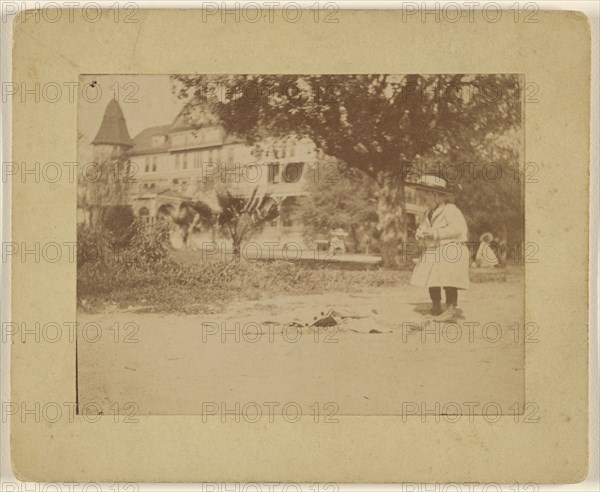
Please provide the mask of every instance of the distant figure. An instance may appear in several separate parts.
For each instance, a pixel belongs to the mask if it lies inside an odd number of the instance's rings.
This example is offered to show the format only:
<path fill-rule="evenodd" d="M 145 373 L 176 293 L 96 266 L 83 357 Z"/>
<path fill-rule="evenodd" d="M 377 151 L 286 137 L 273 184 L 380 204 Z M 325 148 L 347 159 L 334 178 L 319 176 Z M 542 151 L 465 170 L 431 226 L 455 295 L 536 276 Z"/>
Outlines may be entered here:
<path fill-rule="evenodd" d="M 506 263 L 506 259 L 508 244 L 506 236 L 501 237 L 497 237 L 493 239 L 495 240 L 491 243 L 492 248 L 496 255 L 499 263 L 497 267 L 504 267 Z"/>
<path fill-rule="evenodd" d="M 480 238 L 480 244 L 476 254 L 475 260 L 471 266 L 483 268 L 491 268 L 497 266 L 499 262 L 493 247 L 492 244 L 494 238 L 492 234 L 486 231 Z"/>
<path fill-rule="evenodd" d="M 329 253 L 331 254 L 340 253 L 344 254 L 346 251 L 346 247 L 344 242 L 343 237 L 348 236 L 348 235 L 343 229 L 339 228 L 332 232 L 330 242 Z"/>

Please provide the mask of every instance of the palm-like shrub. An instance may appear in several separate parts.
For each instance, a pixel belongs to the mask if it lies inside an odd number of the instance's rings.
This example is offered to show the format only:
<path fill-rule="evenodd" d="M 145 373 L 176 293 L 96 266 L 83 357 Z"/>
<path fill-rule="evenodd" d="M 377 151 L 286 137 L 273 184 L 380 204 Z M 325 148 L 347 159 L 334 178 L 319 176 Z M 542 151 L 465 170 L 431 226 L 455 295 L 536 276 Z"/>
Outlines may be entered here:
<path fill-rule="evenodd" d="M 217 217 L 217 223 L 219 227 L 227 232 L 233 244 L 234 257 L 239 259 L 241 246 L 242 242 L 250 237 L 252 233 L 259 229 L 266 223 L 276 219 L 279 215 L 279 204 L 267 193 L 258 196 L 258 186 L 253 191 L 250 197 L 241 197 L 232 195 L 229 191 L 221 192 L 217 193 L 217 200 L 221 210 Z"/>
<path fill-rule="evenodd" d="M 179 210 L 175 212 L 174 208 L 168 209 L 167 214 L 173 223 L 182 230 L 185 244 L 194 229 L 201 228 L 219 230 L 225 233 L 232 241 L 234 256 L 236 260 L 240 257 L 242 242 L 250 237 L 265 224 L 277 218 L 280 212 L 278 202 L 268 193 L 261 194 L 256 186 L 250 196 L 233 195 L 229 190 L 222 190 L 216 191 L 217 209 L 203 201 L 185 201 L 180 204 Z"/>

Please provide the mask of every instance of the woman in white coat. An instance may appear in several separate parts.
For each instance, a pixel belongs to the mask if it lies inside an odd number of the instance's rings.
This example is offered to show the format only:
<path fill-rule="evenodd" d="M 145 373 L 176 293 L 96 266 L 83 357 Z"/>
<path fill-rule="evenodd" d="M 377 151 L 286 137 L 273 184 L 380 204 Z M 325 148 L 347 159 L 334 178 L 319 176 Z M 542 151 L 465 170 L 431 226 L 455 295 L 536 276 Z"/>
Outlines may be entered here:
<path fill-rule="evenodd" d="M 434 175 L 423 175 L 418 182 L 410 185 L 422 191 L 429 208 L 416 233 L 416 239 L 424 243 L 421 257 L 417 262 L 411 280 L 412 285 L 428 288 L 432 304 L 431 314 L 435 316 L 437 321 L 446 321 L 454 318 L 458 299 L 458 290 L 469 288 L 469 251 L 467 246 L 468 234 L 467 224 L 462 213 L 452 202 L 453 194 L 461 189 L 459 184 L 452 189 L 445 180 Z M 441 291 L 443 287 L 446 297 L 446 309 L 441 308 Z"/>

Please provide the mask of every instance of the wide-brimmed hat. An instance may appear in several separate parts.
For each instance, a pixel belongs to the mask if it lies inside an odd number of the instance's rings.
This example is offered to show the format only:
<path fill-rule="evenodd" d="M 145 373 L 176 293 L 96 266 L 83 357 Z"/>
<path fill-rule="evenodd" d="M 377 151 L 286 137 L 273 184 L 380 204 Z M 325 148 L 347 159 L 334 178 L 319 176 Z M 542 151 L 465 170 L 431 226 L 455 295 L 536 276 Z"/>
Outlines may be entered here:
<path fill-rule="evenodd" d="M 462 186 L 458 183 L 449 182 L 445 179 L 435 174 L 423 174 L 416 182 L 406 183 L 411 187 L 428 191 L 436 191 L 444 193 L 454 193 L 462 190 Z"/>
<path fill-rule="evenodd" d="M 480 242 L 483 242 L 490 243 L 494 240 L 494 236 L 490 233 L 488 232 L 484 232 L 480 237 Z"/>

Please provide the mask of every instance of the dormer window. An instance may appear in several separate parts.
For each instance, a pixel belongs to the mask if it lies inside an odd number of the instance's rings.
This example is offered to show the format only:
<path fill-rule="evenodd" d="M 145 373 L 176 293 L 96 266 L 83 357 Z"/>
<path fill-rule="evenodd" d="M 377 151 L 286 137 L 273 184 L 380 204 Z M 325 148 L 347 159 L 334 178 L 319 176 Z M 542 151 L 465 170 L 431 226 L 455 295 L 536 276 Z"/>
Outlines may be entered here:
<path fill-rule="evenodd" d="M 286 147 L 287 143 L 284 141 L 280 141 L 275 144 L 275 154 L 276 158 L 283 159 L 287 158 L 286 157 Z"/>
<path fill-rule="evenodd" d="M 288 140 L 288 144 L 289 148 L 288 153 L 290 158 L 294 157 L 295 156 L 296 148 L 296 140 L 292 138 Z"/>
<path fill-rule="evenodd" d="M 280 167 L 279 163 L 269 163 L 268 166 L 268 183 L 273 184 L 277 183 L 281 180 L 279 180 Z"/>
<path fill-rule="evenodd" d="M 154 147 L 158 147 L 164 144 L 166 141 L 167 136 L 165 135 L 154 135 L 152 138 L 152 146 Z"/>

